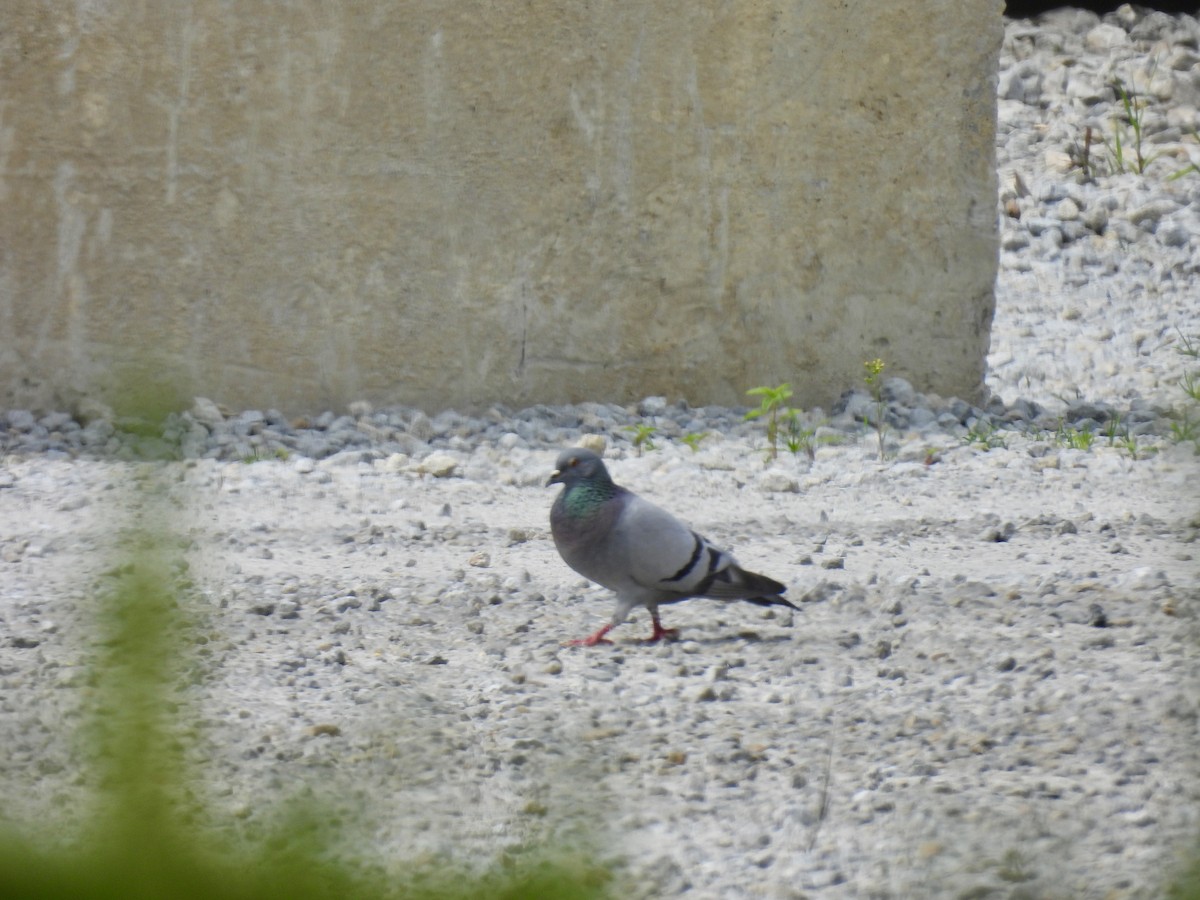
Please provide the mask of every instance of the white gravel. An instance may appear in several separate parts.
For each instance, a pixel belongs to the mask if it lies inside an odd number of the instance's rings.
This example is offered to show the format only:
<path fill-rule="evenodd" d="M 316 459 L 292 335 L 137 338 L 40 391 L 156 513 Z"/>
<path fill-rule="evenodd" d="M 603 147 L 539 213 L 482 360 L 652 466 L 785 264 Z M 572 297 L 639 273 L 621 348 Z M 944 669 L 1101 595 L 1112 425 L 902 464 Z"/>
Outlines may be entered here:
<path fill-rule="evenodd" d="M 1187 154 L 1200 91 L 1199 27 L 1193 18 L 1074 13 L 1007 25 L 1001 92 L 1002 263 L 988 385 L 1010 410 L 1028 400 L 1048 408 L 984 442 L 977 411 L 937 421 L 929 397 L 895 420 L 882 463 L 872 433 L 765 465 L 757 429 L 729 424 L 692 451 L 677 438 L 689 421 L 721 422 L 721 411 L 683 411 L 651 398 L 642 409 L 660 428 L 658 446 L 638 457 L 604 406 L 492 416 L 487 428 L 458 416 L 410 416 L 379 453 L 381 424 L 365 409 L 325 424 L 345 451 L 248 462 L 201 458 L 156 465 L 12 449 L 0 466 L 0 819 L 49 838 L 69 836 L 97 785 L 89 746 L 76 732 L 88 715 L 97 600 L 111 590 L 118 529 L 166 515 L 182 562 L 173 570 L 196 632 L 179 698 L 187 713 L 188 751 L 215 829 L 241 838 L 261 834 L 282 804 L 298 799 L 345 821 L 344 852 L 402 871 L 411 859 L 447 857 L 483 864 L 530 841 L 586 840 L 635 897 L 1156 897 L 1200 832 L 1200 598 L 1196 446 L 1172 441 L 1164 413 L 1187 408 L 1179 336 L 1200 334 L 1200 173 L 1166 181 L 1187 157 L 1162 157 L 1146 176 L 1101 174 L 1082 184 L 1059 158 L 1088 121 L 1109 129 L 1111 71 L 1155 97 L 1146 119 L 1157 149 Z M 542 487 L 561 443 L 608 429 L 613 477 L 666 506 L 756 570 L 788 582 L 800 614 L 698 601 L 664 610 L 681 641 L 646 647 L 646 615 L 615 631 L 616 647 L 562 648 L 559 640 L 587 635 L 611 613 L 611 598 L 580 580 L 556 557 L 546 523 L 553 492 Z M 199 455 L 276 427 L 262 412 L 230 418 L 199 402 L 181 439 Z M 1126 441 L 1099 435 L 1083 450 L 1045 422 L 1111 408 L 1139 426 Z M 39 421 L 10 413 L 10 434 L 34 435 Z"/>

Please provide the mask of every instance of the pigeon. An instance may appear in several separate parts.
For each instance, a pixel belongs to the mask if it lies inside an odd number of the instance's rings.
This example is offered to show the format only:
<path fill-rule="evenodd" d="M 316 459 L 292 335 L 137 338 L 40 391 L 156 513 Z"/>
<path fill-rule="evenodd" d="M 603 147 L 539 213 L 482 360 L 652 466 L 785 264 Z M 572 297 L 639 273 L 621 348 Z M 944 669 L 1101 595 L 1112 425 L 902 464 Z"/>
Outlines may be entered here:
<path fill-rule="evenodd" d="M 645 606 L 654 624 L 650 642 L 677 637 L 677 630 L 662 627 L 658 606 L 700 596 L 722 600 L 744 600 L 763 606 L 778 605 L 799 608 L 781 596 L 787 586 L 768 577 L 744 570 L 730 554 L 716 547 L 665 510 L 613 482 L 599 455 L 585 448 L 570 448 L 561 453 L 547 485 L 563 484 L 550 512 L 551 531 L 557 550 L 567 565 L 583 576 L 615 592 L 618 601 L 612 619 L 591 636 L 566 643 L 587 646 L 610 642 L 605 635 L 625 620 L 634 607 Z"/>

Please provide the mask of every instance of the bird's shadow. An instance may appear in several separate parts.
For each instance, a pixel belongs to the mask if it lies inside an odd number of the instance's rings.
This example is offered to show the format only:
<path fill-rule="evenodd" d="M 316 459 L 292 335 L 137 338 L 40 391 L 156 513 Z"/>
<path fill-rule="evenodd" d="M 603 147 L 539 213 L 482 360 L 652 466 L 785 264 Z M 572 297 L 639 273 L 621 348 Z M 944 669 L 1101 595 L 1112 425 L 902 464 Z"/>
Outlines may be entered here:
<path fill-rule="evenodd" d="M 788 634 L 766 635 L 741 633 L 732 635 L 716 636 L 701 636 L 693 637 L 683 636 L 667 640 L 653 641 L 644 638 L 640 639 L 633 638 L 613 641 L 610 645 L 603 645 L 613 650 L 637 648 L 651 648 L 664 644 L 680 644 L 692 642 L 703 646 L 717 648 L 737 643 L 760 644 L 779 644 L 795 641 L 796 637 Z"/>

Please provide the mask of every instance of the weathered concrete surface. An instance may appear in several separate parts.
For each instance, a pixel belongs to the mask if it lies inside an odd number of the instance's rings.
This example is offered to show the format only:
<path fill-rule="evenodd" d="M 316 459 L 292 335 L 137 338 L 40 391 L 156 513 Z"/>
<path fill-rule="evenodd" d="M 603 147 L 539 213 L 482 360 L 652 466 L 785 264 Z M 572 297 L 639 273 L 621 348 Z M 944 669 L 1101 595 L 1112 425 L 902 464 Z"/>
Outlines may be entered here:
<path fill-rule="evenodd" d="M 749 386 L 790 380 L 803 404 L 828 403 L 875 355 L 923 389 L 969 396 L 982 384 L 995 274 L 994 79 L 1002 33 L 1001 0 L 912 0 L 898 4 L 694 0 L 675 4 L 365 2 L 344 6 L 309 0 L 253 5 L 203 0 L 167 4 L 118 0 L 105 4 L 3 4 L 0 21 L 0 405 L 67 407 L 88 393 L 104 398 L 130 376 L 237 405 L 312 411 L 360 399 L 435 407 L 633 398 L 660 393 L 702 402 L 738 403 Z"/>

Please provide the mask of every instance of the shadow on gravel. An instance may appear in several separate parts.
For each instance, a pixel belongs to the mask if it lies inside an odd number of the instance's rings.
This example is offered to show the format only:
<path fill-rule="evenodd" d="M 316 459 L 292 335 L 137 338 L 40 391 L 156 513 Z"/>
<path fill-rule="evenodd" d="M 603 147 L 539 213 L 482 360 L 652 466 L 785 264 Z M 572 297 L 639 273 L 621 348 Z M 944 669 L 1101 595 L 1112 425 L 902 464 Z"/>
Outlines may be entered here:
<path fill-rule="evenodd" d="M 121 534 L 119 557 L 105 574 L 100 592 L 90 669 L 87 723 L 78 738 L 91 767 L 78 778 L 98 786 L 84 829 L 53 849 L 10 830 L 0 832 L 0 898 L 257 898 L 261 897 L 318 898 L 542 898 L 580 900 L 613 896 L 610 873 L 585 854 L 549 846 L 534 846 L 510 864 L 498 863 L 482 874 L 441 863 L 423 864 L 389 861 L 347 859 L 341 837 L 356 824 L 311 804 L 279 808 L 275 827 L 258 840 L 237 842 L 214 833 L 225 824 L 198 798 L 200 781 L 185 760 L 201 739 L 186 687 L 202 676 L 193 651 L 200 643 L 181 599 L 188 589 L 185 562 L 163 500 L 166 469 L 159 463 L 137 463 L 130 466 L 136 520 L 121 532 L 123 522 L 112 522 L 113 534 Z M 147 430 L 144 439 L 154 443 L 158 438 Z"/>
<path fill-rule="evenodd" d="M 668 642 L 675 645 L 693 643 L 704 647 L 715 648 L 730 647 L 745 643 L 765 645 L 796 643 L 799 637 L 788 635 L 777 635 L 763 636 L 748 631 L 724 636 L 702 637 L 693 637 L 683 634 Z M 586 653 L 602 653 L 606 650 L 616 652 L 639 649 L 647 649 L 659 646 L 660 642 L 647 639 L 614 639 L 611 646 L 591 647 L 579 647 L 567 648 Z"/>
<path fill-rule="evenodd" d="M 797 642 L 798 636 L 788 634 L 782 635 L 769 635 L 765 636 L 752 632 L 745 631 L 726 636 L 698 637 L 681 636 L 676 643 L 689 642 L 695 643 L 705 647 L 717 648 L 734 646 L 743 643 L 766 645 L 775 644 L 788 644 Z"/>

